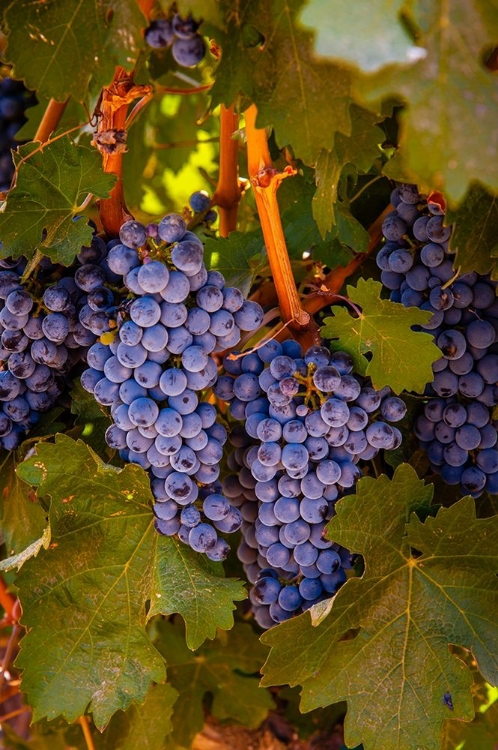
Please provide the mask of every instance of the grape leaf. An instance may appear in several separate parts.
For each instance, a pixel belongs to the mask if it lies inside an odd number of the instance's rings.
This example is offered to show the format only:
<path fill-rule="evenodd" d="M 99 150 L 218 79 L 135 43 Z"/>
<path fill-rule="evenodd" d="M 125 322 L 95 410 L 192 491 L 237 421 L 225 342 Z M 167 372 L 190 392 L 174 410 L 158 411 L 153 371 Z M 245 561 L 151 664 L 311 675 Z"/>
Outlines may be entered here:
<path fill-rule="evenodd" d="M 179 623 L 163 621 L 158 624 L 155 644 L 164 656 L 168 664 L 168 679 L 180 694 L 174 708 L 173 721 L 174 728 L 173 737 L 180 746 L 190 747 L 195 734 L 202 730 L 204 722 L 203 702 L 207 693 L 212 694 L 211 714 L 221 720 L 232 719 L 250 728 L 258 727 L 274 704 L 269 692 L 259 687 L 257 674 L 267 654 L 267 649 L 260 644 L 250 625 L 238 623 L 230 633 L 220 632 L 214 641 L 210 641 L 193 653 L 186 648 L 182 629 Z"/>
<path fill-rule="evenodd" d="M 338 132 L 335 136 L 334 151 L 323 149 L 319 155 L 316 167 L 316 181 L 317 187 L 313 200 L 313 215 L 317 223 L 322 237 L 331 230 L 336 222 L 334 207 L 337 201 L 339 180 L 343 167 L 349 163 L 354 163 L 356 169 L 362 172 L 367 172 L 371 167 L 374 161 L 379 155 L 379 145 L 384 139 L 384 133 L 376 124 L 380 118 L 359 106 L 353 105 L 351 111 L 352 131 L 350 137 Z"/>
<path fill-rule="evenodd" d="M 411 331 L 411 326 L 424 324 L 430 317 L 430 313 L 414 308 L 406 308 L 402 305 L 380 298 L 382 286 L 378 281 L 360 279 L 356 288 L 348 285 L 347 293 L 350 300 L 361 308 L 359 317 L 352 317 L 344 307 L 332 306 L 333 317 L 325 318 L 322 334 L 325 338 L 338 340 L 337 347 L 347 351 L 352 355 L 358 372 L 370 376 L 375 387 L 380 388 L 388 385 L 397 393 L 406 390 L 423 391 L 426 384 L 433 381 L 432 363 L 441 357 L 441 353 L 430 334 Z M 364 356 L 371 351 L 371 359 Z"/>
<path fill-rule="evenodd" d="M 25 562 L 33 557 L 36 557 L 42 548 L 46 549 L 49 547 L 51 536 L 49 526 L 44 531 L 42 536 L 29 545 L 24 550 L 1 561 L 0 562 L 0 571 L 8 571 L 16 568 L 18 572 Z"/>
<path fill-rule="evenodd" d="M 120 470 L 102 463 L 84 443 L 59 434 L 55 444 L 37 445 L 36 454 L 18 467 L 18 473 L 26 483 L 37 486 L 40 495 L 50 499 L 50 520 L 52 539 L 50 549 L 25 564 L 17 580 L 27 633 L 22 642 L 17 664 L 23 671 L 23 688 L 33 709 L 35 720 L 63 715 L 70 722 L 87 710 L 92 711 L 96 726 L 102 729 L 116 710 L 127 708 L 133 700 L 143 701 L 151 681 L 163 681 L 165 672 L 163 660 L 146 635 L 145 623 L 154 614 L 180 611 L 187 624 L 187 644 L 194 649 L 207 637 L 213 637 L 217 626 L 224 628 L 233 626 L 233 599 L 245 598 L 241 583 L 221 578 L 221 566 L 210 562 L 175 540 L 160 536 L 154 529 L 148 475 L 139 467 L 129 465 Z"/>
<path fill-rule="evenodd" d="M 343 224 L 339 221 L 332 232 L 323 239 L 320 234 L 317 224 L 313 215 L 313 204 L 314 188 L 313 183 L 300 175 L 296 175 L 292 180 L 285 180 L 281 185 L 278 192 L 278 197 L 287 248 L 291 258 L 301 261 L 303 257 L 303 252 L 310 252 L 316 260 L 328 266 L 347 265 L 352 256 L 347 239 L 351 239 L 347 219 Z M 360 226 L 350 215 L 354 223 Z"/>
<path fill-rule="evenodd" d="M 11 556 L 19 554 L 29 546 L 41 538 L 47 525 L 46 512 L 36 501 L 34 494 L 18 477 L 16 473 L 16 466 L 19 460 L 13 451 L 7 455 L 0 469 L 0 510 L 2 535 L 7 554 Z"/>
<path fill-rule="evenodd" d="M 50 100 L 41 98 L 38 93 L 37 98 L 37 103 L 25 110 L 24 116 L 28 121 L 18 130 L 15 136 L 15 140 L 20 143 L 33 140 Z M 73 99 L 70 99 L 67 104 L 61 117 L 58 124 L 58 128 L 61 133 L 84 123 L 88 118 L 88 108 L 92 105 L 88 103 L 87 108 Z"/>
<path fill-rule="evenodd" d="M 231 12 L 227 30 L 219 39 L 224 52 L 216 72 L 216 80 L 212 90 L 213 103 L 230 105 L 240 92 L 256 103 L 259 113 L 257 127 L 274 126 L 276 139 L 281 147 L 291 143 L 297 156 L 308 164 L 314 164 L 321 148 L 332 148 L 336 130 L 349 135 L 351 126 L 349 113 L 351 76 L 349 71 L 343 67 L 326 62 L 319 62 L 314 58 L 311 33 L 304 30 L 296 24 L 296 16 L 302 5 L 302 0 L 276 0 L 272 3 L 245 0 L 237 13 Z M 247 31 L 249 27 L 256 29 L 264 43 L 254 45 Z M 295 116 L 289 118 L 289 112 L 293 112 Z"/>
<path fill-rule="evenodd" d="M 6 750 L 68 750 L 68 748 L 76 750 L 77 746 L 69 745 L 65 740 L 64 732 L 60 730 L 45 734 L 40 733 L 36 727 L 30 727 L 30 737 L 28 740 L 23 737 L 19 736 L 9 724 L 6 722 L 2 724 L 2 739 L 7 743 L 5 746 Z M 83 750 L 83 747 L 79 746 L 77 750 Z"/>
<path fill-rule="evenodd" d="M 13 0 L 8 6 L 5 15 L 8 43 L 6 57 L 14 66 L 14 77 L 23 79 L 28 87 L 39 92 L 42 97 L 53 98 L 63 102 L 70 95 L 78 101 L 84 101 L 90 83 L 95 91 L 111 83 L 116 66 L 123 66 L 127 71 L 133 68 L 139 52 L 144 46 L 142 31 L 145 25 L 145 18 L 135 0 L 66 0 L 62 4 L 56 0 L 34 3 L 29 0 Z"/>
<path fill-rule="evenodd" d="M 498 118 L 498 79 L 495 73 L 485 68 L 483 61 L 483 50 L 495 47 L 498 37 L 498 20 L 495 4 L 474 0 L 436 0 L 430 3 L 415 2 L 410 19 L 416 30 L 418 45 L 426 50 L 426 56 L 414 64 L 405 66 L 390 65 L 373 75 L 358 76 L 358 90 L 369 103 L 398 94 L 408 104 L 400 119 L 402 149 L 408 170 L 415 173 L 422 189 L 442 189 L 452 202 L 461 202 L 471 182 L 478 180 L 493 190 L 498 190 L 498 173 L 495 167 L 498 156 L 498 138 L 496 134 L 496 122 Z M 370 2 L 361 3 L 367 15 L 370 11 Z M 473 133 L 472 146 L 469 150 L 469 133 Z"/>
<path fill-rule="evenodd" d="M 81 381 L 77 380 L 73 384 L 71 391 L 71 412 L 75 417 L 74 427 L 66 432 L 73 439 L 81 438 L 105 461 L 110 461 L 116 452 L 109 447 L 105 439 L 105 431 L 112 423 L 108 410 L 97 402 L 94 397 L 81 386 Z"/>
<path fill-rule="evenodd" d="M 113 716 L 103 735 L 95 734 L 94 739 L 96 750 L 149 750 L 163 750 L 165 737 L 172 732 L 172 723 L 171 719 L 178 693 L 170 684 L 159 684 L 151 687 L 143 704 L 139 706 L 133 705 L 124 713 L 120 712 Z"/>
<path fill-rule="evenodd" d="M 496 196 L 491 194 L 479 183 L 473 183 L 462 204 L 455 210 L 449 209 L 446 216 L 446 223 L 454 225 L 451 241 L 451 248 L 456 251 L 455 267 L 459 267 L 463 274 L 474 270 L 481 274 L 487 274 L 498 265 L 498 240 L 496 234 L 496 228 L 498 224 L 498 200 Z"/>
<path fill-rule="evenodd" d="M 371 72 L 387 64 L 413 62 L 423 51 L 415 47 L 400 17 L 406 5 L 405 0 L 373 0 L 373 2 L 357 2 L 346 4 L 339 0 L 310 0 L 300 15 L 301 22 L 314 30 L 316 34 L 315 49 L 317 54 L 330 58 L 339 58 L 357 65 L 364 70 Z"/>
<path fill-rule="evenodd" d="M 54 261 L 68 266 L 73 260 L 81 245 L 90 245 L 93 233 L 85 218 L 79 215 L 78 208 L 89 193 L 102 198 L 107 197 L 116 179 L 115 175 L 107 175 L 102 172 L 101 158 L 98 152 L 76 144 L 66 135 L 34 154 L 20 165 L 16 185 L 9 193 L 0 216 L 0 234 L 2 238 L 1 256 L 26 257 L 30 259 L 38 248 Z M 38 148 L 38 143 L 32 143 L 20 148 L 16 158 L 17 163 Z"/>
<path fill-rule="evenodd" d="M 222 238 L 218 239 L 207 238 L 205 244 L 205 262 L 208 269 L 215 269 L 221 272 L 224 276 L 228 285 L 238 287 L 243 293 L 247 294 L 258 271 L 267 265 L 265 247 L 261 231 L 258 229 L 251 232 L 232 232 L 227 239 Z"/>
<path fill-rule="evenodd" d="M 178 8 L 178 12 L 184 16 L 192 14 L 196 20 L 200 21 L 202 19 L 214 23 L 220 23 L 220 3 L 216 0 L 178 0 L 176 4 Z M 160 3 L 165 13 L 169 13 L 171 6 L 170 0 L 160 0 Z"/>
<path fill-rule="evenodd" d="M 342 700 L 349 702 L 345 730 L 345 743 L 352 748 L 362 742 L 366 750 L 413 750 L 415 746 L 431 750 L 439 750 L 443 723 L 446 718 L 472 719 L 471 670 L 447 648 L 450 643 L 470 648 L 482 674 L 490 683 L 498 680 L 498 631 L 494 617 L 498 606 L 497 556 L 498 518 L 476 519 L 474 500 L 469 496 L 421 522 L 414 511 L 428 513 L 433 488 L 419 480 L 411 466 L 401 465 L 391 481 L 384 475 L 376 479 L 366 477 L 357 484 L 356 494 L 342 499 L 336 504 L 337 516 L 328 524 L 327 535 L 353 552 L 364 555 L 366 573 L 360 578 L 351 578 L 332 600 L 266 633 L 261 640 L 272 647 L 264 672 L 263 685 L 302 684 L 302 709 L 306 711 Z M 443 700 L 449 692 L 454 711 Z"/>

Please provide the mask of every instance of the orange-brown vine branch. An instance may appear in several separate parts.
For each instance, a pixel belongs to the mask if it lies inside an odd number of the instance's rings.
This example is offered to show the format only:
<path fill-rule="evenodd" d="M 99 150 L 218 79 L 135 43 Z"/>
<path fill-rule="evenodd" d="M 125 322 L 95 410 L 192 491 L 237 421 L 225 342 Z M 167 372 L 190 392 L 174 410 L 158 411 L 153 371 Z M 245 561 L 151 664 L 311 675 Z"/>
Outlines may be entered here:
<path fill-rule="evenodd" d="M 8 619 L 12 622 L 16 622 L 18 617 L 18 609 L 17 600 L 9 591 L 6 583 L 2 576 L 0 576 L 0 604 L 4 610 Z"/>
<path fill-rule="evenodd" d="M 241 191 L 238 176 L 238 164 L 237 160 L 238 150 L 238 141 L 233 139 L 233 134 L 238 128 L 238 116 L 234 111 L 233 105 L 228 108 L 221 104 L 220 117 L 220 159 L 218 183 L 211 203 L 219 207 L 220 223 L 219 230 L 221 237 L 228 237 L 229 233 L 235 230 L 237 226 L 237 214 Z"/>
<path fill-rule="evenodd" d="M 309 296 L 304 302 L 303 306 L 310 314 L 314 314 L 331 303 L 342 287 L 346 279 L 355 272 L 378 245 L 382 238 L 382 224 L 387 215 L 394 209 L 390 204 L 381 214 L 370 227 L 368 231 L 370 237 L 368 248 L 366 252 L 357 254 L 345 267 L 337 267 L 328 274 L 323 281 L 322 290 L 319 295 L 313 296 Z"/>
<path fill-rule="evenodd" d="M 108 199 L 104 199 L 99 202 L 99 209 L 101 221 L 104 229 L 108 235 L 116 236 L 122 224 L 131 217 L 125 204 L 122 174 L 122 163 L 123 155 L 126 150 L 126 126 L 128 107 L 131 102 L 142 97 L 150 97 L 152 90 L 150 86 L 140 85 L 135 85 L 131 76 L 122 68 L 117 67 L 113 81 L 110 86 L 103 89 L 99 109 L 97 113 L 98 119 L 97 131 L 94 139 L 94 143 L 102 155 L 104 173 L 116 174 L 118 179 Z"/>
<path fill-rule="evenodd" d="M 256 203 L 271 270 L 278 297 L 282 318 L 296 332 L 305 328 L 311 324 L 311 315 L 302 309 L 290 262 L 283 231 L 277 199 L 277 190 L 283 179 L 296 173 L 290 165 L 281 173 L 273 167 L 268 147 L 266 131 L 256 127 L 257 108 L 254 104 L 245 111 L 249 175 L 254 190 Z"/>
<path fill-rule="evenodd" d="M 67 105 L 68 99 L 63 102 L 59 102 L 54 99 L 51 99 L 48 104 L 44 114 L 40 122 L 33 140 L 41 142 L 43 144 L 49 140 L 50 136 L 56 129 L 61 119 Z"/>
<path fill-rule="evenodd" d="M 89 724 L 88 720 L 86 716 L 81 716 L 78 720 L 82 729 L 86 745 L 88 750 L 95 750 L 95 746 Z"/>
<path fill-rule="evenodd" d="M 138 0 L 138 4 L 142 12 L 148 21 L 149 21 L 151 13 L 156 3 L 156 0 Z"/>

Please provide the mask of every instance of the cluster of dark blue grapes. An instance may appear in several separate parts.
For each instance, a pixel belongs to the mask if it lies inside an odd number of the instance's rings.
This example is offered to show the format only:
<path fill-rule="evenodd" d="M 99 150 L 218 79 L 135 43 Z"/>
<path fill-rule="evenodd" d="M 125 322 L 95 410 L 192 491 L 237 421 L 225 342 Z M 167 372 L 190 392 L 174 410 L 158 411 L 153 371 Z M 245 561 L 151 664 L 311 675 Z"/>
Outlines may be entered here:
<path fill-rule="evenodd" d="M 206 54 L 206 47 L 203 37 L 197 32 L 201 22 L 196 22 L 192 17 L 182 18 L 179 14 L 175 14 L 171 19 L 160 18 L 152 22 L 145 32 L 145 39 L 149 46 L 157 49 L 171 47 L 173 58 L 178 64 L 184 67 L 194 67 L 200 63 Z"/>
<path fill-rule="evenodd" d="M 484 490 L 498 494 L 498 452 L 496 448 L 498 421 L 491 416 L 498 402 L 498 303 L 496 295 L 497 282 L 473 272 L 461 275 L 454 271 L 449 244 L 452 228 L 444 226 L 444 212 L 441 203 L 423 199 L 414 185 L 402 184 L 393 191 L 391 199 L 395 209 L 384 221 L 383 232 L 387 241 L 377 256 L 377 264 L 382 269 L 381 280 L 391 292 L 391 299 L 408 307 L 415 306 L 432 313 L 432 318 L 423 328 L 432 334 L 443 355 L 433 366 L 434 378 L 424 392 L 430 398 L 415 423 L 415 433 L 426 450 L 433 470 L 449 484 L 460 485 L 463 492 L 478 497 Z"/>
<path fill-rule="evenodd" d="M 106 251 L 106 244 L 95 236 L 91 246 L 82 248 L 74 265 L 69 269 L 54 264 L 47 258 L 43 258 L 34 276 L 24 282 L 21 277 L 26 267 L 26 260 L 0 260 L 0 338 L 0 400 L 2 407 L 0 414 L 0 443 L 6 450 L 13 450 L 19 445 L 27 431 L 38 422 L 40 413 L 50 409 L 64 389 L 64 380 L 74 366 L 83 359 L 89 346 L 95 342 L 98 333 L 89 331 L 80 321 L 84 309 L 92 311 L 98 308 L 103 287 L 89 282 L 85 260 L 99 253 L 103 256 Z M 101 282 L 106 281 L 105 269 L 99 268 Z"/>
<path fill-rule="evenodd" d="M 225 374 L 219 378 L 213 389 L 216 395 L 229 403 L 232 416 L 244 423 L 241 429 L 234 428 L 230 435 L 236 450 L 229 459 L 229 467 L 238 474 L 229 476 L 223 481 L 224 495 L 241 508 L 243 540 L 238 552 L 249 580 L 254 585 L 250 596 L 256 619 L 264 629 L 286 619 L 335 593 L 346 578 L 345 568 L 352 566 L 350 553 L 323 537 L 326 522 L 334 515 L 334 506 L 339 497 L 353 490 L 362 473 L 358 463 L 362 459 L 370 460 L 382 449 L 394 449 L 401 444 L 401 432 L 387 423 L 401 420 L 406 412 L 406 405 L 388 389 L 377 391 L 353 373 L 353 359 L 345 352 L 331 352 L 324 346 L 312 346 L 304 355 L 299 344 L 292 340 L 281 343 L 270 340 L 253 352 L 239 356 L 227 355 L 224 360 Z"/>
<path fill-rule="evenodd" d="M 217 378 L 217 366 L 211 354 L 231 349 L 239 343 L 242 333 L 260 328 L 264 314 L 259 304 L 246 300 L 238 289 L 226 286 L 223 276 L 217 271 L 207 271 L 203 261 L 203 246 L 195 234 L 188 231 L 181 215 L 169 214 L 159 223 L 146 226 L 131 220 L 122 226 L 119 239 L 109 243 L 107 262 L 111 271 L 123 278 L 129 295 L 117 309 L 111 306 L 95 321 L 88 310 L 88 319 L 79 319 L 94 332 L 98 328 L 105 335 L 89 349 L 87 357 L 89 368 L 82 375 L 83 387 L 92 392 L 99 403 L 110 406 L 114 424 L 106 432 L 108 445 L 119 450 L 122 460 L 139 464 L 150 473 L 157 530 L 167 536 L 178 535 L 181 540 L 214 560 L 225 559 L 229 546 L 216 532 L 232 532 L 241 527 L 241 515 L 222 495 L 218 479 L 224 444 L 227 438 L 226 430 L 216 419 L 216 410 L 211 404 L 201 401 L 198 394 L 214 385 Z M 115 332 L 111 332 L 112 318 L 116 321 Z"/>
<path fill-rule="evenodd" d="M 18 145 L 15 139 L 16 133 L 26 121 L 24 114 L 26 108 L 35 104 L 36 100 L 33 94 L 27 91 L 21 81 L 14 80 L 7 76 L 0 80 L 0 192 L 9 191 L 14 171 L 14 165 L 11 153 Z"/>
<path fill-rule="evenodd" d="M 211 224 L 217 219 L 217 213 L 212 209 L 208 210 L 211 202 L 211 198 L 207 192 L 203 190 L 194 192 L 190 197 L 189 202 L 190 207 L 196 215 L 205 212 L 206 212 L 204 220 L 207 224 Z"/>

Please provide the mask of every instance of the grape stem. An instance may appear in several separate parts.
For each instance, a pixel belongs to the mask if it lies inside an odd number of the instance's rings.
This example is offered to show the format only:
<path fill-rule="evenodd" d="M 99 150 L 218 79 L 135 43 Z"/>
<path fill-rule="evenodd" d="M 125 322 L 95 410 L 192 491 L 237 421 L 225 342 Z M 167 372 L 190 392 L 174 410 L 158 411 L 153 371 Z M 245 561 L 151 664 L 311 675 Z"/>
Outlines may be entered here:
<path fill-rule="evenodd" d="M 49 140 L 51 133 L 55 131 L 60 121 L 68 103 L 69 98 L 62 102 L 59 102 L 54 99 L 50 99 L 41 121 L 39 124 L 33 140 L 38 141 L 44 144 Z"/>
<path fill-rule="evenodd" d="M 103 88 L 100 102 L 96 112 L 98 116 L 97 134 L 110 131 L 123 132 L 126 128 L 128 105 L 137 98 L 149 97 L 152 90 L 150 86 L 134 85 L 132 76 L 121 67 L 117 67 L 111 85 Z M 100 218 L 104 229 L 109 236 L 118 236 L 121 225 L 132 217 L 126 208 L 122 175 L 122 162 L 124 149 L 117 149 L 110 154 L 102 145 L 99 149 L 102 155 L 103 171 L 108 174 L 115 174 L 118 179 L 110 193 L 110 198 L 99 200 L 99 208 Z"/>
<path fill-rule="evenodd" d="M 7 584 L 0 574 L 0 603 L 4 610 L 10 622 L 17 622 L 18 616 L 18 609 L 17 600 L 8 590 Z"/>
<path fill-rule="evenodd" d="M 201 84 L 201 85 L 187 89 L 177 88 L 173 87 L 169 87 L 158 85 L 155 86 L 155 90 L 161 93 L 173 94 L 178 95 L 187 95 L 201 93 L 208 91 L 212 88 L 212 84 Z"/>
<path fill-rule="evenodd" d="M 88 750 L 95 750 L 95 746 L 91 732 L 88 720 L 86 716 L 81 716 L 78 720 L 81 726 L 83 733 L 86 745 Z"/>
<path fill-rule="evenodd" d="M 370 241 L 366 252 L 356 254 L 352 260 L 344 267 L 338 267 L 331 271 L 324 279 L 322 286 L 326 291 L 320 293 L 320 295 L 309 297 L 305 300 L 303 305 L 305 310 L 312 314 L 314 314 L 331 303 L 331 298 L 336 298 L 346 279 L 355 272 L 378 245 L 382 238 L 382 224 L 387 215 L 394 209 L 390 203 L 368 230 Z"/>
<path fill-rule="evenodd" d="M 201 139 L 195 139 L 171 142 L 167 143 L 154 143 L 153 147 L 155 151 L 156 150 L 165 150 L 179 148 L 189 148 L 194 147 L 200 144 L 220 142 L 216 136 L 211 138 Z"/>
<path fill-rule="evenodd" d="M 343 302 L 350 306 L 352 310 L 356 313 L 359 318 L 362 316 L 362 312 L 360 308 L 351 300 L 347 297 L 342 295 L 334 295 L 334 302 L 338 301 L 339 302 Z"/>
<path fill-rule="evenodd" d="M 256 128 L 257 107 L 253 104 L 245 112 L 249 175 L 254 191 L 256 203 L 271 270 L 278 298 L 283 321 L 297 333 L 306 328 L 315 335 L 317 329 L 308 311 L 303 310 L 293 275 L 282 226 L 277 197 L 277 190 L 283 179 L 297 173 L 293 167 L 288 166 L 280 173 L 273 166 L 268 147 L 266 129 Z"/>
<path fill-rule="evenodd" d="M 16 164 L 14 174 L 12 179 L 11 188 L 15 186 L 17 178 L 18 171 L 21 165 L 35 154 L 42 150 L 44 146 L 52 143 L 67 134 L 80 129 L 81 124 L 65 133 L 60 134 L 51 140 L 50 135 L 57 127 L 63 114 L 69 100 L 61 103 L 51 99 L 36 131 L 33 141 L 40 142 L 40 145 L 24 157 Z"/>
<path fill-rule="evenodd" d="M 237 226 L 237 215 L 241 192 L 238 176 L 238 164 L 237 160 L 238 150 L 238 141 L 233 139 L 233 134 L 238 128 L 238 116 L 234 111 L 233 105 L 226 107 L 221 104 L 220 113 L 220 161 L 218 181 L 211 205 L 218 206 L 220 219 L 219 230 L 220 236 L 226 238 L 230 232 L 235 231 Z"/>
<path fill-rule="evenodd" d="M 23 706 L 19 708 L 11 711 L 1 716 L 0 717 L 0 723 L 3 723 L 10 719 L 14 718 L 30 710 L 28 706 Z"/>
<path fill-rule="evenodd" d="M 153 9 L 156 3 L 155 0 L 138 0 L 138 4 L 142 12 L 148 21 L 150 20 L 150 16 Z"/>

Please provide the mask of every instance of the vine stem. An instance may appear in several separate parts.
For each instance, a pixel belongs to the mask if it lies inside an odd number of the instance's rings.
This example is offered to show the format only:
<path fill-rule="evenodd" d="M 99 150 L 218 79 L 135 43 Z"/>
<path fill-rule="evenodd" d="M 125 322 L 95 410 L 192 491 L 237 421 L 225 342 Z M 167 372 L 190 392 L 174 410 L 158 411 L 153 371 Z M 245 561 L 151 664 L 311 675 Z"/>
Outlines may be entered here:
<path fill-rule="evenodd" d="M 309 297 L 305 300 L 303 305 L 305 310 L 313 315 L 331 303 L 331 298 L 335 298 L 347 278 L 355 272 L 378 245 L 382 238 L 382 224 L 387 215 L 393 210 L 393 206 L 389 204 L 371 226 L 368 231 L 370 238 L 368 248 L 366 252 L 357 254 L 345 267 L 338 267 L 331 271 L 324 279 L 323 284 L 327 291 L 317 296 Z"/>
<path fill-rule="evenodd" d="M 7 616 L 11 622 L 16 622 L 17 620 L 16 612 L 17 608 L 17 600 L 8 590 L 7 584 L 0 574 L 0 603 L 4 610 Z"/>
<path fill-rule="evenodd" d="M 238 116 L 235 112 L 233 105 L 227 108 L 221 104 L 220 115 L 220 162 L 218 183 L 212 201 L 212 205 L 217 205 L 219 209 L 220 220 L 219 231 L 221 237 L 228 237 L 229 233 L 236 230 L 237 225 L 237 215 L 241 192 L 238 176 L 238 164 L 237 160 L 238 150 L 238 142 L 232 138 L 233 134 L 238 128 Z"/>
<path fill-rule="evenodd" d="M 28 706 L 23 706 L 21 707 L 1 716 L 0 717 L 0 724 L 8 720 L 16 717 L 30 710 Z"/>
<path fill-rule="evenodd" d="M 142 12 L 148 21 L 150 20 L 150 15 L 156 3 L 156 0 L 138 0 L 138 4 Z"/>
<path fill-rule="evenodd" d="M 209 91 L 212 87 L 213 84 L 201 84 L 198 86 L 187 89 L 171 87 L 156 85 L 155 90 L 161 93 L 165 93 L 179 95 L 187 95 L 201 93 Z"/>
<path fill-rule="evenodd" d="M 219 142 L 219 140 L 216 136 L 211 138 L 201 139 L 194 139 L 181 141 L 177 141 L 168 143 L 155 143 L 153 147 L 156 150 L 163 150 L 179 148 L 192 147 L 196 146 L 200 144 Z"/>
<path fill-rule="evenodd" d="M 271 270 L 279 302 L 282 318 L 296 333 L 303 332 L 303 329 L 313 330 L 314 323 L 309 312 L 302 309 L 298 292 L 295 282 L 285 241 L 277 198 L 277 190 L 283 179 L 294 174 L 296 170 L 288 165 L 283 172 L 278 172 L 273 166 L 269 151 L 265 129 L 256 128 L 257 107 L 253 104 L 245 112 L 249 176 L 254 190 L 256 203 Z"/>
<path fill-rule="evenodd" d="M 39 124 L 33 140 L 38 141 L 44 144 L 49 140 L 51 133 L 55 131 L 60 121 L 68 103 L 69 98 L 62 102 L 59 102 L 54 99 L 50 99 L 42 119 Z"/>
<path fill-rule="evenodd" d="M 91 732 L 88 720 L 86 716 L 81 716 L 78 720 L 81 726 L 86 744 L 88 750 L 95 750 L 95 746 Z"/>
<path fill-rule="evenodd" d="M 96 143 L 102 155 L 103 169 L 106 174 L 115 174 L 118 179 L 110 194 L 110 198 L 100 200 L 99 205 L 100 218 L 104 229 L 109 236 L 118 236 L 120 227 L 123 223 L 132 217 L 126 208 L 122 175 L 122 163 L 124 148 L 116 148 L 110 152 L 107 147 L 98 145 L 98 134 L 110 131 L 125 132 L 127 118 L 128 106 L 131 102 L 138 98 L 150 96 L 151 90 L 150 86 L 135 86 L 132 77 L 121 67 L 117 67 L 111 86 L 103 88 L 100 105 L 100 115 L 97 130 Z"/>

